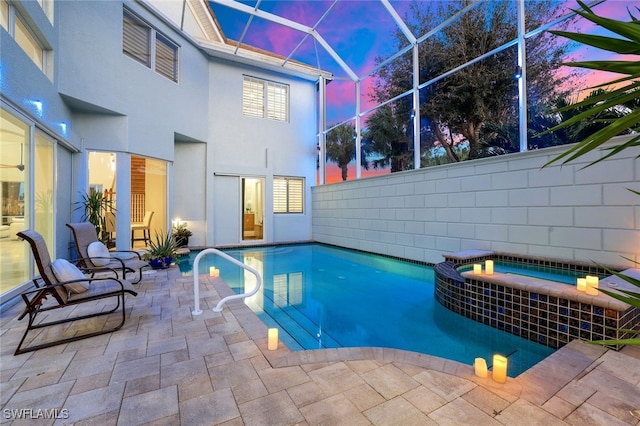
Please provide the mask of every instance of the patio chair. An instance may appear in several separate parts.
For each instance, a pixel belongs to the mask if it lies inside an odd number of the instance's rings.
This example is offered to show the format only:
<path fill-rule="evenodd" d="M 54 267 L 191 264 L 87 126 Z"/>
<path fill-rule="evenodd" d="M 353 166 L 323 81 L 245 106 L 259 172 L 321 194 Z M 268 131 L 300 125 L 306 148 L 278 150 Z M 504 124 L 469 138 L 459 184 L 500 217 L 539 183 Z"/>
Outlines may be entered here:
<path fill-rule="evenodd" d="M 38 233 L 30 229 L 17 233 L 18 237 L 29 242 L 40 276 L 33 279 L 36 289 L 24 292 L 21 296 L 27 306 L 18 319 L 20 320 L 28 315 L 28 326 L 14 353 L 16 355 L 86 338 L 113 332 L 121 328 L 126 319 L 125 300 L 127 294 L 138 295 L 131 283 L 123 279 L 109 277 L 97 278 L 89 278 L 79 269 L 65 259 L 57 259 L 52 262 L 44 238 Z M 22 346 L 30 331 L 52 326 L 109 314 L 116 311 L 122 304 L 122 319 L 116 326 L 80 334 L 76 334 L 78 330 L 64 329 L 61 333 L 73 334 L 69 337 L 63 337 L 57 340 L 25 347 Z M 111 309 L 105 309 L 104 303 L 95 303 L 94 312 L 86 313 L 89 308 L 73 309 L 78 305 L 107 298 L 116 299 L 116 306 Z M 51 310 L 68 308 L 60 315 L 51 314 Z M 45 336 L 58 334 L 42 332 L 36 339 Z M 37 324 L 35 320 L 43 313 L 44 319 Z"/>
<path fill-rule="evenodd" d="M 82 267 L 87 271 L 93 274 L 100 272 L 107 272 L 114 270 L 121 272 L 121 276 L 126 279 L 126 273 L 138 273 L 137 280 L 131 282 L 135 284 L 139 282 L 142 278 L 142 272 L 143 268 L 148 267 L 148 263 L 144 261 L 139 252 L 126 250 L 120 251 L 110 251 L 103 243 L 98 240 L 94 225 L 89 222 L 80 222 L 78 223 L 67 223 L 66 226 L 70 228 L 73 234 L 76 248 L 79 258 L 74 260 L 77 265 Z"/>

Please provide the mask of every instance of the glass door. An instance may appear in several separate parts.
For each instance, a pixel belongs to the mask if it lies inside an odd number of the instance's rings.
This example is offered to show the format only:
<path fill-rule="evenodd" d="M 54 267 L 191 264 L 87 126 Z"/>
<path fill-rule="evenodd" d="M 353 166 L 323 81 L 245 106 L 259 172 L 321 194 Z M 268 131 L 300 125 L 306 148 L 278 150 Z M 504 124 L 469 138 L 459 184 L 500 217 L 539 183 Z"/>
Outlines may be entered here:
<path fill-rule="evenodd" d="M 264 237 L 264 231 L 263 227 L 264 223 L 264 178 L 251 178 L 243 177 L 242 182 L 242 240 L 262 240 Z"/>

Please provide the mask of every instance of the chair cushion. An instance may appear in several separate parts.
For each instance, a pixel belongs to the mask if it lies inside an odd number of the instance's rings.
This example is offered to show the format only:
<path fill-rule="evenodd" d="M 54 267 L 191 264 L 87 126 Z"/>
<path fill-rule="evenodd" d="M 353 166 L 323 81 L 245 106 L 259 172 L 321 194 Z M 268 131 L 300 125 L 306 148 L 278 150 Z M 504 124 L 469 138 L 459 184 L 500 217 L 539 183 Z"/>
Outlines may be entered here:
<path fill-rule="evenodd" d="M 105 266 L 109 264 L 111 260 L 110 257 L 110 253 L 107 247 L 101 242 L 97 241 L 90 243 L 87 249 L 88 256 L 90 257 L 93 264 L 97 266 Z"/>
<path fill-rule="evenodd" d="M 56 278 L 61 282 L 69 281 L 86 278 L 84 274 L 74 265 L 65 259 L 57 259 L 52 262 L 51 267 Z M 89 289 L 89 283 L 85 281 L 73 283 L 63 285 L 71 293 L 83 293 Z"/>

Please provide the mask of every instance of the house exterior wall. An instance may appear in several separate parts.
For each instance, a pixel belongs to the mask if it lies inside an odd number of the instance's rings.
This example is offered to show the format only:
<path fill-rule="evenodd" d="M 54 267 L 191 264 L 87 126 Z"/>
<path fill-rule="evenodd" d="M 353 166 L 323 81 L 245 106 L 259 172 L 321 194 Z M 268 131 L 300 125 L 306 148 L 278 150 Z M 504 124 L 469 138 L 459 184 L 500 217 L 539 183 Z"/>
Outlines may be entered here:
<path fill-rule="evenodd" d="M 168 21 L 178 11 L 176 4 L 160 3 L 160 14 L 152 2 L 97 0 L 88 2 L 55 1 L 53 25 L 37 2 L 20 2 L 14 3 L 50 53 L 49 68 L 43 74 L 4 30 L 0 30 L 0 47 L 1 51 L 0 84 L 2 100 L 29 118 L 61 144 L 68 152 L 60 151 L 56 182 L 65 185 L 65 190 L 57 186 L 58 203 L 72 204 L 70 208 L 59 206 L 56 218 L 58 255 L 67 257 L 70 235 L 63 223 L 79 219 L 79 213 L 72 208 L 79 194 L 87 189 L 87 151 L 115 151 L 117 158 L 118 211 L 129 211 L 129 162 L 132 154 L 168 162 L 168 220 L 178 217 L 187 222 L 194 233 L 190 243 L 197 245 L 216 245 L 214 222 L 218 221 L 223 226 L 232 220 L 219 212 L 219 205 L 225 201 L 214 197 L 213 175 L 217 170 L 237 175 L 264 176 L 267 221 L 265 242 L 274 242 L 311 239 L 310 186 L 314 183 L 316 122 L 315 85 L 311 74 L 307 80 L 211 57 Z M 179 46 L 179 80 L 174 82 L 122 53 L 122 21 L 123 5 Z M 243 73 L 290 85 L 290 120 L 286 123 L 243 117 L 241 109 Z M 274 217 L 271 200 L 273 175 L 298 176 L 307 179 L 305 214 Z M 118 214 L 118 248 L 129 248 L 129 216 Z M 32 102 L 37 100 L 43 102 L 41 112 Z M 187 21 L 193 26 L 193 18 L 187 15 Z"/>
<path fill-rule="evenodd" d="M 315 183 L 316 141 L 315 135 L 316 127 L 315 85 L 305 80 L 279 75 L 253 67 L 234 64 L 224 60 L 212 60 L 210 66 L 210 84 L 211 114 L 209 122 L 212 145 L 207 154 L 207 161 L 212 171 L 207 177 L 212 196 L 208 207 L 209 221 L 218 222 L 207 231 L 213 245 L 234 244 L 233 236 L 240 233 L 240 204 L 239 199 L 229 203 L 228 197 L 229 185 L 239 185 L 238 181 L 229 177 L 265 177 L 265 241 L 272 243 L 306 240 L 311 239 L 311 207 L 310 186 Z M 242 112 L 242 88 L 244 75 L 289 85 L 290 115 L 287 122 L 244 116 Z M 274 176 L 305 177 L 305 209 L 303 214 L 273 214 L 272 192 Z M 230 224 L 234 229 L 227 229 L 224 236 L 216 236 L 214 230 L 221 222 Z"/>
<path fill-rule="evenodd" d="M 179 77 L 176 83 L 122 53 L 122 25 L 123 3 L 111 1 L 94 1 L 90 2 L 60 2 L 59 28 L 65 28 L 60 33 L 60 50 L 58 54 L 59 93 L 68 98 L 78 112 L 78 132 L 82 133 L 84 148 L 89 149 L 124 151 L 168 161 L 173 161 L 175 132 L 200 141 L 207 141 L 208 95 L 208 61 L 205 55 L 172 28 L 149 12 L 138 2 L 124 2 L 127 7 L 179 46 Z M 99 107 L 102 111 L 92 112 L 91 107 Z M 89 105 L 83 109 L 83 102 Z"/>
<path fill-rule="evenodd" d="M 585 169 L 585 165 L 603 154 L 596 152 L 567 165 L 540 168 L 548 161 L 566 150 L 566 146 L 433 167 L 312 188 L 313 206 L 313 237 L 314 241 L 437 264 L 444 260 L 441 254 L 471 249 L 479 249 L 618 265 L 635 266 L 621 256 L 640 261 L 640 197 L 627 189 L 640 190 L 640 171 L 637 159 L 637 151 L 629 150 Z"/>

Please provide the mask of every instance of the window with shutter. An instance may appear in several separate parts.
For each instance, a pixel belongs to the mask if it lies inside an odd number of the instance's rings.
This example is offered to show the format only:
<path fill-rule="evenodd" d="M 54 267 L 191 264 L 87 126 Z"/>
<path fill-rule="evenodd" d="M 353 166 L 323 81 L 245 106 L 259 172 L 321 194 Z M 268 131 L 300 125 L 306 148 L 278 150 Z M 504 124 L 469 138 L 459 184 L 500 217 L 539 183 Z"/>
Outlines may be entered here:
<path fill-rule="evenodd" d="M 268 118 L 280 121 L 288 121 L 288 86 L 281 84 L 269 82 L 268 85 L 268 91 L 267 96 L 268 104 L 267 108 Z"/>
<path fill-rule="evenodd" d="M 174 44 L 161 34 L 157 33 L 156 38 L 155 65 L 155 71 L 176 82 L 177 80 L 177 55 L 178 49 L 176 45 Z"/>
<path fill-rule="evenodd" d="M 288 85 L 267 81 L 252 77 L 244 76 L 243 83 L 243 115 L 261 118 L 266 118 L 279 121 L 288 121 L 289 103 L 289 99 L 288 95 L 289 89 Z"/>
<path fill-rule="evenodd" d="M 273 192 L 274 213 L 303 213 L 304 209 L 304 178 L 282 177 L 274 177 Z"/>
<path fill-rule="evenodd" d="M 150 68 L 151 49 L 150 40 L 151 28 L 127 10 L 125 8 L 123 16 L 123 53 L 143 64 Z"/>
<path fill-rule="evenodd" d="M 262 118 L 264 115 L 264 81 L 249 77 L 244 77 L 243 84 L 243 114 L 249 116 Z"/>
<path fill-rule="evenodd" d="M 138 17 L 126 8 L 123 8 L 123 53 L 133 59 L 139 62 L 149 68 L 153 66 L 153 70 L 174 82 L 178 82 L 179 54 L 179 46 Z"/>

